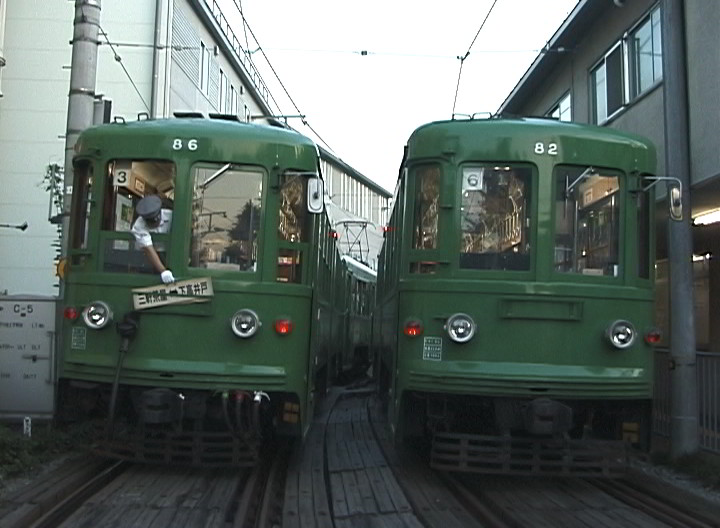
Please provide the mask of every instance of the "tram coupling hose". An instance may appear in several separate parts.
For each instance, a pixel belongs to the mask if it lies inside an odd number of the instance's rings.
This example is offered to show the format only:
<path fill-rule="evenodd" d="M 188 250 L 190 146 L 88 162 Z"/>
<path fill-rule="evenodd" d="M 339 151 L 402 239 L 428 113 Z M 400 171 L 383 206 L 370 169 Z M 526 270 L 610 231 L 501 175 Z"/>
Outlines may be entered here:
<path fill-rule="evenodd" d="M 118 362 L 116 367 L 109 406 L 106 434 L 108 440 L 112 438 L 114 426 L 115 414 L 120 375 L 124 361 L 125 356 L 129 349 L 129 343 L 135 336 L 139 330 L 140 314 L 136 311 L 130 311 L 124 315 L 122 321 L 116 322 L 116 330 L 121 337 L 121 341 L 118 358 Z"/>

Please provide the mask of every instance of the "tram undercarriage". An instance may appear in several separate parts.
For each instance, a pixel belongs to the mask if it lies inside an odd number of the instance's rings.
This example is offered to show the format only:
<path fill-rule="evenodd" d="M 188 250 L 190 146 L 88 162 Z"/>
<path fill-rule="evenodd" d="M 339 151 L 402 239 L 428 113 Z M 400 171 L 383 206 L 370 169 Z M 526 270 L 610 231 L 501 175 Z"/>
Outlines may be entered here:
<path fill-rule="evenodd" d="M 646 449 L 649 443 L 649 424 L 650 402 L 645 400 L 601 401 L 562 401 L 544 397 L 535 399 L 440 396 L 411 392 L 403 400 L 398 434 L 404 439 L 423 437 L 430 440 L 430 459 L 432 467 L 443 470 L 468 472 L 525 475 L 560 475 L 614 477 L 621 476 L 627 467 L 630 447 Z"/>
<path fill-rule="evenodd" d="M 112 416 L 109 411 L 112 391 L 110 384 L 83 382 L 75 380 L 62 386 L 60 416 L 66 420 L 102 419 L 104 430 L 100 432 L 94 450 L 100 456 L 146 463 L 175 464 L 201 467 L 254 466 L 264 445 L 274 434 L 294 434 L 299 424 L 299 405 L 295 396 L 285 393 L 269 394 L 259 391 L 230 390 L 226 391 L 180 390 L 121 385 Z"/>

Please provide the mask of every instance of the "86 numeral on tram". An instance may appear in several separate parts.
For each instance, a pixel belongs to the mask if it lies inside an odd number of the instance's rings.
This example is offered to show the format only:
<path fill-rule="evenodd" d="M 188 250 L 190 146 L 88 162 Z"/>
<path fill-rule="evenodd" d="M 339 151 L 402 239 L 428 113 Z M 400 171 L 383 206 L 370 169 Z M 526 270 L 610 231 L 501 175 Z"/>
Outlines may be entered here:
<path fill-rule="evenodd" d="M 175 138 L 172 143 L 172 149 L 177 151 L 185 149 L 192 151 L 197 150 L 198 146 L 198 139 L 190 139 L 186 141 L 180 138 Z"/>

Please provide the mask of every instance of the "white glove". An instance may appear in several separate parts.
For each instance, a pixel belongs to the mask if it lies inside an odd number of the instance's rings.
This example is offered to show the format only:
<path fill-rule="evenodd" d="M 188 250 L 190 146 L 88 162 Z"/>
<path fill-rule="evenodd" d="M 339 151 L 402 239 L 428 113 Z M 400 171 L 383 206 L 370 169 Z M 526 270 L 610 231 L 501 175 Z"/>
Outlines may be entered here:
<path fill-rule="evenodd" d="M 176 281 L 171 271 L 166 269 L 166 270 L 161 273 L 160 275 L 163 282 L 163 283 L 168 284 Z"/>

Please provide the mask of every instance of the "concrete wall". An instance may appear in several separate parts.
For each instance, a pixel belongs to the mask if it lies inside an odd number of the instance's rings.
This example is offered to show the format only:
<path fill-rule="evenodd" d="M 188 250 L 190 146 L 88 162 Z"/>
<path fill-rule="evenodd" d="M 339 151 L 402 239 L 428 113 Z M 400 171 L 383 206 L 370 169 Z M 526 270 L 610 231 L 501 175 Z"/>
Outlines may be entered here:
<path fill-rule="evenodd" d="M 70 2 L 48 2 L 44 0 L 4 0 L 6 12 L 3 51 L 7 64 L 2 70 L 2 97 L 0 101 L 0 224 L 20 224 L 27 221 L 29 226 L 25 231 L 0 227 L 0 293 L 52 295 L 56 293 L 54 271 L 55 249 L 51 245 L 57 237 L 56 228 L 47 221 L 49 196 L 40 186 L 49 163 L 64 164 L 64 142 L 71 48 L 68 43 L 72 38 L 74 5 Z"/>
<path fill-rule="evenodd" d="M 717 44 L 720 40 L 720 1 L 685 0 L 687 49 L 688 61 L 687 65 L 690 132 L 690 151 L 692 167 L 693 182 L 700 182 L 720 175 L 720 48 Z"/>

